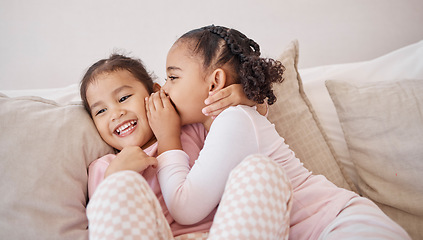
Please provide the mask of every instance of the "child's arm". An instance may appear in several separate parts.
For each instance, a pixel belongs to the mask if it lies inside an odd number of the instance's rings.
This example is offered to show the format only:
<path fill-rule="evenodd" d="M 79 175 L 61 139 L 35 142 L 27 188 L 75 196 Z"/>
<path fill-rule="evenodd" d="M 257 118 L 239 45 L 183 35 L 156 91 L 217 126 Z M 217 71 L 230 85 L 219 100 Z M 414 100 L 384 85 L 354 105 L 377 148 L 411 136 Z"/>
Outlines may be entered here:
<path fill-rule="evenodd" d="M 162 193 L 169 211 L 174 219 L 179 223 L 185 225 L 194 224 L 203 219 L 218 205 L 223 193 L 227 179 L 232 169 L 236 166 L 247 156 L 251 154 L 260 152 L 257 139 L 256 132 L 251 130 L 255 128 L 252 118 L 247 113 L 250 109 L 236 108 L 225 110 L 213 123 L 213 129 L 208 134 L 202 150 L 197 159 L 192 167 L 189 166 L 190 158 L 182 151 L 167 151 L 158 156 L 158 164 L 157 173 Z"/>
<path fill-rule="evenodd" d="M 224 110 L 230 106 L 242 105 L 255 106 L 257 107 L 257 110 L 261 115 L 266 116 L 267 114 L 267 103 L 259 104 L 253 101 L 248 99 L 243 90 L 241 84 L 232 84 L 216 92 L 210 92 L 209 97 L 205 101 L 206 107 L 202 110 L 205 115 L 210 116 L 216 117 L 218 115 Z"/>
<path fill-rule="evenodd" d="M 181 135 L 181 123 L 180 118 L 173 105 L 171 104 L 170 99 L 161 89 L 160 91 L 152 94 L 146 101 L 146 108 L 148 120 L 151 128 L 154 134 L 157 139 L 158 145 L 158 155 L 169 150 L 182 150 L 182 146 L 180 137 Z"/>

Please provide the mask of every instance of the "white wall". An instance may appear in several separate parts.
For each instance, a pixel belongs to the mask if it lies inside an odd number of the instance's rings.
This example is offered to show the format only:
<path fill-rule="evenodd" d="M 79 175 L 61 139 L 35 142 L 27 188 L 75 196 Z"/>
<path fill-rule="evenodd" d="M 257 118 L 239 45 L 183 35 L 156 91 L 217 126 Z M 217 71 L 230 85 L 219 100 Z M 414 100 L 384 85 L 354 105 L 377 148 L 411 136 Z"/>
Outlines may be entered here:
<path fill-rule="evenodd" d="M 266 0 L 262 1 L 246 0 L 233 1 L 229 0 L 200 1 L 194 0 L 167 1 L 107 0 L 74 0 L 70 1 L 48 0 L 28 1 L 14 0 L 1 0 L 0 8 L 0 90 L 61 87 L 79 82 L 84 72 L 91 64 L 117 50 L 142 58 L 150 70 L 154 71 L 160 80 L 165 78 L 164 66 L 167 51 L 178 36 L 189 30 L 213 23 L 238 29 L 259 43 L 265 56 L 277 58 L 291 39 L 298 39 L 300 43 L 300 68 L 330 64 L 352 62 L 372 59 L 393 50 L 423 39 L 423 0 L 299 0 L 295 1 L 281 0 Z"/>

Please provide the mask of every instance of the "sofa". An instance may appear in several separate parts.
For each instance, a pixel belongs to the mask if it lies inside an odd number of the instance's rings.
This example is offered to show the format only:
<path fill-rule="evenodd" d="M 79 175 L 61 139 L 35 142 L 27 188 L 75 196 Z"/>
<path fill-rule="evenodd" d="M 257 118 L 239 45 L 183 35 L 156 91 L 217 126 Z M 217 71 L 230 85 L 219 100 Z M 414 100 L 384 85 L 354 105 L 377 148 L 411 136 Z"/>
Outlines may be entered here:
<path fill-rule="evenodd" d="M 277 102 L 269 107 L 269 119 L 306 167 L 315 174 L 322 174 L 339 187 L 351 190 L 371 199 L 390 217 L 404 228 L 413 239 L 423 239 L 423 182 L 420 178 L 423 167 L 423 40 L 369 61 L 299 69 L 299 42 L 295 40 L 288 45 L 279 58 L 286 68 L 283 82 L 274 86 Z M 79 78 L 74 84 L 61 88 L 0 91 L 0 157 L 1 161 L 0 176 L 0 239 L 88 239 L 88 223 L 85 213 L 87 202 L 87 167 L 92 161 L 105 154 L 112 153 L 113 149 L 103 142 L 80 101 L 78 87 Z"/>

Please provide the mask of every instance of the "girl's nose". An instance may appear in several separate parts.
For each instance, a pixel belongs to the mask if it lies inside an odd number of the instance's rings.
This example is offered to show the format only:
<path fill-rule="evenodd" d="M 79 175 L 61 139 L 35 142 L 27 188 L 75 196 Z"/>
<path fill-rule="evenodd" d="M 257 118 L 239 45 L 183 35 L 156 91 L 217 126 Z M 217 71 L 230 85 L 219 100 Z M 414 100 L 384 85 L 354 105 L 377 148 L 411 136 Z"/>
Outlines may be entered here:
<path fill-rule="evenodd" d="M 111 117 L 112 121 L 113 121 L 120 119 L 124 114 L 125 116 L 126 112 L 124 109 L 116 108 L 118 109 L 114 109 L 112 114 Z"/>
<path fill-rule="evenodd" d="M 163 86 L 160 88 L 166 93 L 167 93 L 168 87 L 168 85 L 166 81 Z"/>

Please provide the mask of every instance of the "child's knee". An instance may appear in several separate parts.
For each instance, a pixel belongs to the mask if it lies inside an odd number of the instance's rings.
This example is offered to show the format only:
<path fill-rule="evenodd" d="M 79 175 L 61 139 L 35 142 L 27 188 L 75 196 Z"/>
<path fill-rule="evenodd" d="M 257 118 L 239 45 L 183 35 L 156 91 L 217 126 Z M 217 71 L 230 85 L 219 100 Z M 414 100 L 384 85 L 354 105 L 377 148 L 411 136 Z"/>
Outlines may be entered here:
<path fill-rule="evenodd" d="M 251 165 L 258 166 L 262 168 L 265 166 L 268 166 L 273 167 L 271 166 L 277 167 L 277 165 L 274 161 L 274 160 L 264 155 L 260 154 L 253 154 L 248 156 L 240 163 Z"/>
<path fill-rule="evenodd" d="M 144 188 L 148 188 L 149 186 L 145 179 L 138 173 L 134 171 L 126 170 L 128 171 L 121 171 L 113 174 L 107 177 L 102 183 L 99 187 L 99 189 L 103 185 L 113 185 L 113 188 L 117 191 L 133 191 L 135 187 L 135 189 Z"/>
<path fill-rule="evenodd" d="M 90 238 L 101 239 L 120 239 L 124 236 L 131 236 L 135 237 L 144 236 L 149 239 L 172 239 L 172 233 L 165 217 L 163 214 L 162 209 L 154 193 L 149 186 L 147 182 L 139 173 L 132 171 L 121 171 L 108 176 L 100 185 L 96 190 L 87 208 L 87 215 L 89 222 L 90 234 Z"/>
<path fill-rule="evenodd" d="M 284 169 L 279 165 L 272 159 L 264 155 L 260 154 L 255 154 L 247 156 L 236 168 L 234 168 L 232 172 L 245 172 L 243 171 L 251 172 L 255 172 L 259 173 L 263 172 L 267 172 L 269 173 L 274 172 L 278 175 L 279 175 L 285 179 L 287 179 Z"/>
<path fill-rule="evenodd" d="M 292 190 L 290 182 L 286 176 L 284 169 L 270 158 L 263 155 L 255 154 L 247 157 L 232 171 L 228 180 L 222 200 L 215 218 L 211 233 L 212 236 L 218 235 L 226 229 L 227 221 L 243 222 L 245 229 L 252 229 L 259 223 L 268 226 L 274 226 L 270 232 L 267 229 L 265 234 L 269 236 L 273 236 L 272 239 L 281 239 L 287 234 L 289 229 L 290 213 L 292 206 Z M 238 217 L 243 220 L 233 220 Z M 248 231 L 240 234 L 250 234 Z"/>
<path fill-rule="evenodd" d="M 149 196 L 153 194 L 153 196 L 146 198 L 149 199 L 156 195 L 154 195 L 151 190 L 147 182 L 139 173 L 132 171 L 127 170 L 115 173 L 107 177 L 98 187 L 90 200 L 91 205 L 92 204 L 98 201 L 102 203 L 104 199 L 115 199 L 112 201 L 120 201 L 125 198 L 134 198 L 137 196 Z"/>
<path fill-rule="evenodd" d="M 273 185 L 280 185 L 288 191 L 291 191 L 291 185 L 289 179 L 286 174 L 284 169 L 279 165 L 272 159 L 264 155 L 258 154 L 254 154 L 246 157 L 237 167 L 232 170 L 230 178 L 246 178 L 255 179 L 263 183 L 268 182 Z"/>

